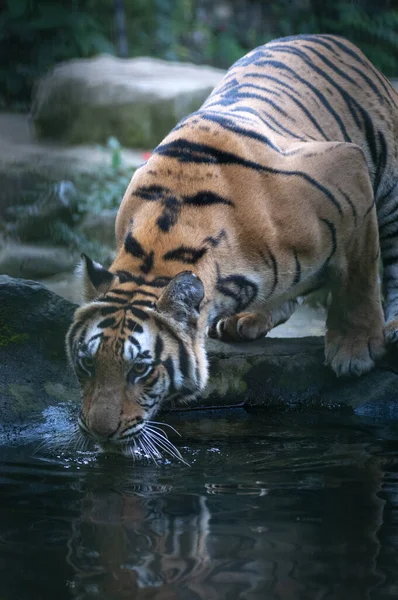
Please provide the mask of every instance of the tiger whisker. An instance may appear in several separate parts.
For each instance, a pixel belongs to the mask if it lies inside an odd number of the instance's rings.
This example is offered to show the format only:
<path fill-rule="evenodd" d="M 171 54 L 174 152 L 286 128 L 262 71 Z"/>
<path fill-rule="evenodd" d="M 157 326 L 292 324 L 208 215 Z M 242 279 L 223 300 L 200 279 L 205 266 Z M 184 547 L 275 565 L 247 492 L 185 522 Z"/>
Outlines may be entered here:
<path fill-rule="evenodd" d="M 153 426 L 147 425 L 145 429 L 152 437 L 163 440 L 165 443 L 170 445 L 171 446 L 175 447 L 174 445 L 169 439 L 166 433 L 162 430 L 158 428 L 154 428 Z"/>
<path fill-rule="evenodd" d="M 160 448 L 165 452 L 182 462 L 188 466 L 190 466 L 188 462 L 184 459 L 179 451 L 170 441 L 165 435 L 160 433 L 156 431 L 151 430 L 151 428 L 146 428 L 146 437 L 149 435 L 151 440 L 154 445 Z"/>
<path fill-rule="evenodd" d="M 76 425 L 71 432 L 60 433 L 50 438 L 42 440 L 33 451 L 33 456 L 35 456 L 43 450 L 52 451 L 52 452 L 57 451 L 66 452 L 72 449 L 78 450 L 85 450 L 88 443 L 88 440 L 81 433 L 80 428 Z"/>
<path fill-rule="evenodd" d="M 157 465 L 156 458 L 160 458 L 161 456 L 157 450 L 155 446 L 153 446 L 145 435 L 146 434 L 141 434 L 139 440 L 143 448 L 145 448 L 146 452 L 146 453 L 149 457 L 154 463 L 156 465 Z"/>
<path fill-rule="evenodd" d="M 160 425 L 166 427 L 168 427 L 174 432 L 181 437 L 181 435 L 174 427 L 167 423 L 157 422 L 152 420 L 148 420 L 147 423 L 147 424 L 152 425 Z"/>
<path fill-rule="evenodd" d="M 147 446 L 151 451 L 153 453 L 152 456 L 157 458 L 161 458 L 161 455 L 156 447 L 155 443 L 151 440 L 150 436 L 143 432 L 142 436 Z"/>

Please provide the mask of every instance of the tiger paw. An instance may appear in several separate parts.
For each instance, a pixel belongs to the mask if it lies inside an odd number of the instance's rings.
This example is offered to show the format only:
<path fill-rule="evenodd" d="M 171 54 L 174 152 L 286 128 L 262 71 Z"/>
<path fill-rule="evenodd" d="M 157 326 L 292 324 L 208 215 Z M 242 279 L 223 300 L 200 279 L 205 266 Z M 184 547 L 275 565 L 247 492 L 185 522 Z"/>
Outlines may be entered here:
<path fill-rule="evenodd" d="M 237 342 L 251 341 L 259 338 L 265 336 L 272 327 L 271 319 L 269 315 L 259 315 L 255 313 L 240 313 L 220 320 L 210 327 L 207 332 L 209 337 L 227 342 Z"/>
<path fill-rule="evenodd" d="M 398 340 L 398 318 L 392 320 L 387 323 L 386 323 L 384 331 L 385 335 L 386 343 L 389 344 L 397 344 Z"/>
<path fill-rule="evenodd" d="M 352 337 L 348 337 L 341 334 L 328 331 L 326 335 L 325 356 L 325 365 L 330 366 L 337 376 L 354 375 L 358 376 L 371 370 L 374 366 L 376 361 L 384 355 L 385 351 L 385 341 L 383 333 L 372 333 L 367 336 L 359 335 Z"/>

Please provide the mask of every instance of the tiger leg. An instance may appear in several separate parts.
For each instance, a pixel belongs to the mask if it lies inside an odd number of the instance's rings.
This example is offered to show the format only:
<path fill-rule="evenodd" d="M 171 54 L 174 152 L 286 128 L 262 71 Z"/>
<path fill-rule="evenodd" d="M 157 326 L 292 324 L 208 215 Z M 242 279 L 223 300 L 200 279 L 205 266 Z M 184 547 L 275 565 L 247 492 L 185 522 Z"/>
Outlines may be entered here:
<path fill-rule="evenodd" d="M 389 194 L 383 198 L 378 212 L 380 245 L 383 268 L 383 288 L 385 321 L 385 334 L 387 343 L 398 343 L 398 181 Z"/>
<path fill-rule="evenodd" d="M 384 354 L 385 347 L 384 332 L 384 321 L 378 279 L 378 233 L 375 215 L 369 215 L 368 221 L 361 235 L 354 239 L 338 267 L 331 271 L 331 285 L 332 299 L 327 318 L 327 330 L 325 340 L 325 364 L 330 366 L 338 376 L 345 375 L 360 375 L 370 370 L 374 365 L 376 360 Z"/>
<path fill-rule="evenodd" d="M 243 312 L 220 320 L 208 329 L 208 336 L 226 342 L 241 341 L 251 341 L 264 336 L 274 327 L 287 321 L 298 305 L 302 302 L 301 299 L 296 299 L 285 302 L 271 311 L 264 313 L 257 313 Z"/>

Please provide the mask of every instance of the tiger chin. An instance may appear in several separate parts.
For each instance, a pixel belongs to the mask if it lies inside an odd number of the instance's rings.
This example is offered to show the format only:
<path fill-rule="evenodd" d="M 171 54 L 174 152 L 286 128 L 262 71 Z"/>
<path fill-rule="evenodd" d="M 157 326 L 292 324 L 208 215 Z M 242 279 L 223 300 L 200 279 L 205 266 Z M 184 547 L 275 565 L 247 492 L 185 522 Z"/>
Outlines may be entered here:
<path fill-rule="evenodd" d="M 327 288 L 331 295 L 325 339 L 325 363 L 339 376 L 366 374 L 384 353 L 387 344 L 398 341 L 398 164 L 395 151 L 398 137 L 398 94 L 357 48 L 342 38 L 329 35 L 307 35 L 276 40 L 254 50 L 234 64 L 200 109 L 180 122 L 134 174 L 124 196 L 116 220 L 117 255 L 108 270 L 84 255 L 80 271 L 86 303 L 78 309 L 67 337 L 67 351 L 82 388 L 81 430 L 105 448 L 129 453 L 136 449 L 156 457 L 163 451 L 173 452 L 154 417 L 165 402 L 181 398 L 189 402 L 203 392 L 209 375 L 205 346 L 206 335 L 227 342 L 249 341 L 266 335 L 269 330 L 290 318 L 302 298 L 316 289 Z M 378 280 L 380 254 L 383 264 L 383 309 Z"/>

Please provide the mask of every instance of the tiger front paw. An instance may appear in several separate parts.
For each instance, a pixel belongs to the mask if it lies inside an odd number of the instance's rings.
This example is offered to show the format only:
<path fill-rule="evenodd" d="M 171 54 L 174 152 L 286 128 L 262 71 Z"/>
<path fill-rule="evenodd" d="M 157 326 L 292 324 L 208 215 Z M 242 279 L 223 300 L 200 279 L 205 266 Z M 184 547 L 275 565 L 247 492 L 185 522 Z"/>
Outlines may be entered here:
<path fill-rule="evenodd" d="M 218 321 L 213 326 L 209 327 L 207 332 L 209 337 L 226 342 L 237 342 L 252 341 L 265 336 L 272 327 L 272 323 L 270 317 L 256 314 L 257 313 L 241 313 Z"/>
<path fill-rule="evenodd" d="M 325 365 L 330 366 L 337 376 L 353 375 L 358 376 L 369 371 L 375 366 L 375 362 L 383 356 L 385 352 L 385 340 L 383 332 L 371 333 L 367 335 L 358 335 L 350 337 L 337 332 L 332 332 L 328 331 L 326 335 L 325 350 Z"/>

